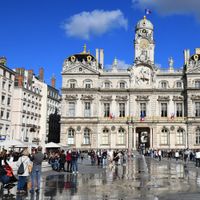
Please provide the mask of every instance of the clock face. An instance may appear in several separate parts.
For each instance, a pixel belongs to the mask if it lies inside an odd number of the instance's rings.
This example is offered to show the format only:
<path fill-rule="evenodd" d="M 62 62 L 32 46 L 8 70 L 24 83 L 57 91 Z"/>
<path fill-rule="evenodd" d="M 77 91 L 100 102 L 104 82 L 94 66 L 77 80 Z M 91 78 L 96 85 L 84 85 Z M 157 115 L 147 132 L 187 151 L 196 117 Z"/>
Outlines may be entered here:
<path fill-rule="evenodd" d="M 146 39 L 141 39 L 140 41 L 140 45 L 139 43 L 141 49 L 145 49 L 148 48 L 149 44 L 148 40 Z"/>

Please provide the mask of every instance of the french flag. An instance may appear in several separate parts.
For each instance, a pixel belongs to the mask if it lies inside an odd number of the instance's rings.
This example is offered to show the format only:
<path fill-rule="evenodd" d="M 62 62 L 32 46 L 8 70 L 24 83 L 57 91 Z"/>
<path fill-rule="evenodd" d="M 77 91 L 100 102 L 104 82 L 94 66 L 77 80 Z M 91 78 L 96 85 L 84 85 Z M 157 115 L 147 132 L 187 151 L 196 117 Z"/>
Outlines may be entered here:
<path fill-rule="evenodd" d="M 144 112 L 141 112 L 140 119 L 140 121 L 144 121 L 145 117 L 145 116 Z"/>
<path fill-rule="evenodd" d="M 152 13 L 153 12 L 149 9 L 145 9 L 145 14 L 148 15 Z"/>

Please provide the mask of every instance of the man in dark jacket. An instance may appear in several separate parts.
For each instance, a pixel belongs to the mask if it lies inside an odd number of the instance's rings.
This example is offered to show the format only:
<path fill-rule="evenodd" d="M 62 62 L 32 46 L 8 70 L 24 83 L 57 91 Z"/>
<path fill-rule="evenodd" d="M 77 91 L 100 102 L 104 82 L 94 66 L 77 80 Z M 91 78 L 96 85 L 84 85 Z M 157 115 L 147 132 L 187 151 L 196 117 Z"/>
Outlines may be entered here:
<path fill-rule="evenodd" d="M 41 173 L 42 163 L 44 159 L 44 154 L 42 152 L 42 148 L 40 145 L 37 149 L 37 152 L 31 156 L 31 160 L 33 163 L 33 167 L 31 175 L 31 179 L 32 187 L 30 191 L 32 193 L 34 192 L 35 184 L 35 178 L 36 180 L 36 186 L 37 184 L 36 192 L 39 192 L 40 188 L 40 181 Z"/>

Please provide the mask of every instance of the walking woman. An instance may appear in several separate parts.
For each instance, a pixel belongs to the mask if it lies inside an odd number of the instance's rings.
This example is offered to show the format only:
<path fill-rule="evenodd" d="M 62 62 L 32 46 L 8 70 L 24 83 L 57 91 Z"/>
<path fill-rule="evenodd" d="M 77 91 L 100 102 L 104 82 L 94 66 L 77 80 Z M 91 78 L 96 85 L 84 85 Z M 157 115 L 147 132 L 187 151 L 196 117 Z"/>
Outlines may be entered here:
<path fill-rule="evenodd" d="M 20 194 L 25 194 L 27 189 L 28 188 L 25 188 L 27 184 L 27 179 L 29 175 L 29 171 L 30 167 L 28 167 L 32 165 L 32 162 L 30 161 L 28 149 L 25 149 L 22 154 L 22 155 L 18 160 L 16 164 L 16 166 L 19 168 L 17 169 L 21 168 L 20 164 L 21 165 L 23 162 L 23 167 L 24 169 L 22 174 L 20 173 L 19 175 L 19 170 L 18 170 L 18 174 L 19 180 L 18 178 L 17 193 Z"/>

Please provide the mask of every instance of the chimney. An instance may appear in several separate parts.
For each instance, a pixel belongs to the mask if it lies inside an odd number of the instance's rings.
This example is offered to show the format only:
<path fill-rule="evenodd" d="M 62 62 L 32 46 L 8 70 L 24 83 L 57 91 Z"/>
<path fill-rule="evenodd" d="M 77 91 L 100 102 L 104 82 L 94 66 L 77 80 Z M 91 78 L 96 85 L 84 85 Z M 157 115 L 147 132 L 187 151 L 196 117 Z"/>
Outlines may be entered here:
<path fill-rule="evenodd" d="M 43 82 L 44 80 L 44 68 L 42 66 L 39 70 L 39 80 Z"/>
<path fill-rule="evenodd" d="M 28 70 L 28 85 L 31 86 L 32 85 L 33 77 L 33 70 Z"/>
<path fill-rule="evenodd" d="M 100 64 L 102 65 L 102 69 L 104 65 L 104 50 L 102 49 L 100 49 Z"/>
<path fill-rule="evenodd" d="M 22 75 L 18 75 L 17 80 L 18 78 L 18 87 L 23 87 L 23 76 Z"/>
<path fill-rule="evenodd" d="M 99 62 L 99 49 L 96 49 L 96 61 L 98 65 Z"/>
<path fill-rule="evenodd" d="M 56 80 L 54 74 L 51 79 L 51 85 L 54 89 L 55 87 Z"/>
<path fill-rule="evenodd" d="M 190 50 L 189 49 L 185 49 L 184 52 L 184 64 L 186 65 L 188 63 L 190 56 Z"/>

